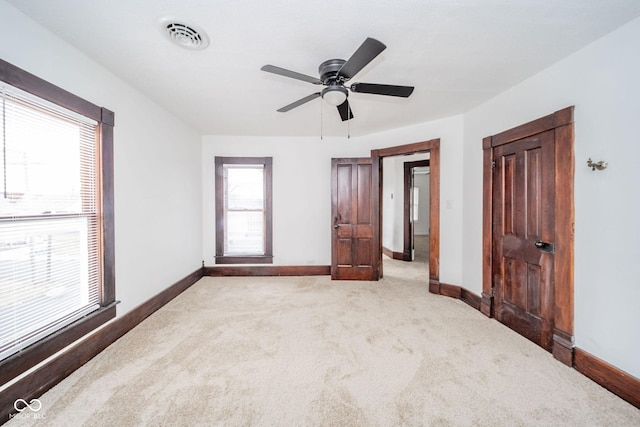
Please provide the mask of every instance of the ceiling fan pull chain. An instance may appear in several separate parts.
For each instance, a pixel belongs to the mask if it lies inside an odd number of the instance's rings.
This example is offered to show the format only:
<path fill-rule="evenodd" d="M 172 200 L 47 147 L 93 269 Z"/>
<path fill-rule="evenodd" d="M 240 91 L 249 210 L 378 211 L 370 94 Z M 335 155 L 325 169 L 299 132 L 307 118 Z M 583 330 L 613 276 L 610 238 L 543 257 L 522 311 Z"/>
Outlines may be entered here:
<path fill-rule="evenodd" d="M 324 103 L 320 102 L 320 139 L 323 140 L 323 104 Z"/>

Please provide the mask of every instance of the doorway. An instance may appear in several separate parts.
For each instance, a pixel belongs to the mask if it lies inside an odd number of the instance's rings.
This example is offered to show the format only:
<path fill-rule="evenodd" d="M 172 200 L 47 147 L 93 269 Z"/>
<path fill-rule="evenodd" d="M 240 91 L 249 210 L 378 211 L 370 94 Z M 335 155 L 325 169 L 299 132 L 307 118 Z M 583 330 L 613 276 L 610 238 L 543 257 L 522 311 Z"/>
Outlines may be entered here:
<path fill-rule="evenodd" d="M 429 261 L 423 257 L 428 256 L 429 212 L 429 153 L 418 153 L 409 155 L 384 157 L 382 161 L 383 176 L 381 181 L 382 189 L 381 203 L 382 207 L 381 234 L 383 254 L 395 260 L 410 261 L 414 260 L 416 255 L 415 248 L 418 243 L 419 254 L 425 263 Z"/>
<path fill-rule="evenodd" d="M 428 263 L 429 237 L 429 221 L 430 211 L 429 207 L 430 193 L 430 163 L 429 159 L 414 161 L 404 162 L 403 173 L 404 204 L 403 217 L 403 260 L 408 261 L 420 260 Z"/>
<path fill-rule="evenodd" d="M 440 293 L 439 270 L 440 224 L 440 139 L 432 140 L 371 151 L 371 157 L 373 161 L 374 173 L 373 187 L 378 190 L 376 195 L 373 199 L 374 212 L 379 213 L 376 217 L 378 238 L 377 252 L 377 260 L 379 267 L 380 277 L 382 277 L 382 257 L 383 253 L 382 244 L 382 218 L 383 202 L 382 191 L 383 169 L 382 160 L 387 157 L 398 156 L 404 156 L 419 153 L 429 153 L 429 219 L 428 223 L 429 233 L 428 241 L 429 249 L 429 291 L 433 293 Z"/>

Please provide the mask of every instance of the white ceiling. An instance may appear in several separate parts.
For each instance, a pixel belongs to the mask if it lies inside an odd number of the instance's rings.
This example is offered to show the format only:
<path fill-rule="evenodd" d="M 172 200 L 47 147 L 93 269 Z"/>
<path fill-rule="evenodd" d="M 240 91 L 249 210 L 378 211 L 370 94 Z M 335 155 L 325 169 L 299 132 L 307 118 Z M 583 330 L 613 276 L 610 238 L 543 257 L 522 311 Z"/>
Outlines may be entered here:
<path fill-rule="evenodd" d="M 7 0 L 11 4 L 174 113 L 203 134 L 283 136 L 320 134 L 322 100 L 317 99 L 284 114 L 275 110 L 319 90 L 315 85 L 259 71 L 262 65 L 271 64 L 316 77 L 319 63 L 332 58 L 348 59 L 368 36 L 386 43 L 387 49 L 350 81 L 415 86 L 415 91 L 408 99 L 353 93 L 349 97 L 356 118 L 348 123 L 351 134 L 357 136 L 459 114 L 505 90 L 640 15 L 640 0 L 269 0 Z M 192 52 L 170 43 L 161 32 L 157 21 L 168 16 L 189 20 L 204 29 L 212 40 L 208 49 Z M 348 130 L 333 107 L 323 104 L 323 135 L 344 135 Z"/>

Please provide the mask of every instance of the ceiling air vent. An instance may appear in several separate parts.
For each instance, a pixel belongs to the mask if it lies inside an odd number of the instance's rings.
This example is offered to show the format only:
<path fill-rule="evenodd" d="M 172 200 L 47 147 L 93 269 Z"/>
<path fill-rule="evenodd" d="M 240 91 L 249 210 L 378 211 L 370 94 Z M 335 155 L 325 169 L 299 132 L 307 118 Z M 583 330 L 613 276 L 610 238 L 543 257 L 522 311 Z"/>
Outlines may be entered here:
<path fill-rule="evenodd" d="M 209 45 L 209 39 L 206 33 L 197 26 L 189 22 L 172 18 L 164 18 L 160 20 L 161 29 L 166 36 L 174 43 L 184 48 L 194 50 L 201 50 L 205 48 Z"/>

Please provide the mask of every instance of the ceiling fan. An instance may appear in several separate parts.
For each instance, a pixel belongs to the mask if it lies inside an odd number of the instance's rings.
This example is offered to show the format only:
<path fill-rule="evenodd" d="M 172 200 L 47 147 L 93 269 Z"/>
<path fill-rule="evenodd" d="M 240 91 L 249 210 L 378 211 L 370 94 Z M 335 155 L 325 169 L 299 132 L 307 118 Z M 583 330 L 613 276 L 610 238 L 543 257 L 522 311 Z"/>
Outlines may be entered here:
<path fill-rule="evenodd" d="M 402 86 L 367 83 L 353 83 L 349 86 L 344 85 L 383 51 L 386 47 L 382 42 L 372 38 L 367 38 L 351 57 L 346 61 L 342 59 L 330 59 L 320 64 L 319 69 L 319 78 L 310 76 L 271 65 L 262 66 L 261 70 L 279 75 L 304 81 L 317 85 L 326 86 L 322 90 L 300 99 L 277 110 L 279 112 L 285 112 L 302 105 L 316 98 L 321 97 L 331 105 L 336 106 L 342 121 L 350 120 L 354 117 L 348 101 L 349 92 L 374 94 L 409 98 L 415 88 L 411 86 Z"/>

